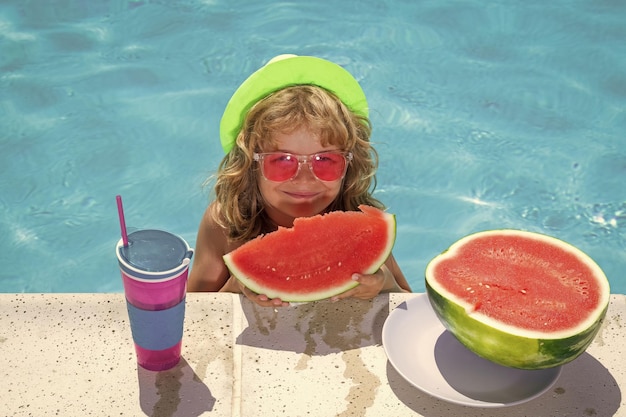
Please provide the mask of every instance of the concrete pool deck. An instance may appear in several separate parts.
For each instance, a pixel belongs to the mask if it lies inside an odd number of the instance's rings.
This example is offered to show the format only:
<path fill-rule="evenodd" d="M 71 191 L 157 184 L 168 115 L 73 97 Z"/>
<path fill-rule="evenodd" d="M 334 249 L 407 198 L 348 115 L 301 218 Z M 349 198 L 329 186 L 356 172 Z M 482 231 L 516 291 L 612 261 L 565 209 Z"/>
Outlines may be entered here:
<path fill-rule="evenodd" d="M 607 316 L 597 337 L 585 353 L 564 367 L 557 381 L 546 393 L 526 403 L 504 408 L 480 408 L 458 405 L 432 397 L 409 384 L 389 363 L 382 345 L 382 327 L 389 313 L 401 303 L 419 294 L 384 294 L 371 301 L 348 300 L 336 303 L 320 302 L 275 310 L 259 308 L 235 294 L 193 293 L 188 295 L 181 363 L 176 367 L 166 372 L 150 372 L 137 367 L 123 294 L 0 294 L 1 414 L 9 416 L 270 416 L 468 416 L 626 416 L 626 401 L 622 390 L 626 388 L 626 295 L 612 295 Z"/>

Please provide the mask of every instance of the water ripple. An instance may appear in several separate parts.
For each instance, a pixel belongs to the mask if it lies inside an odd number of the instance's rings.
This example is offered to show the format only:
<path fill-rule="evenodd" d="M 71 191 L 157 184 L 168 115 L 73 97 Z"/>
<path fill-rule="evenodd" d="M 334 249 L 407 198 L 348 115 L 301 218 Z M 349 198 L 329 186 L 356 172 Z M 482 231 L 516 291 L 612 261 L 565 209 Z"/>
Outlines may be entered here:
<path fill-rule="evenodd" d="M 623 144 L 626 127 L 625 27 L 626 6 L 615 1 L 495 2 L 488 7 L 476 0 L 405 2 L 386 0 L 253 3 L 234 0 L 42 2 L 31 8 L 29 2 L 10 0 L 0 3 L 0 203 L 1 260 L 7 267 L 0 274 L 0 291 L 122 291 L 112 248 L 119 236 L 114 197 L 123 193 L 129 227 L 160 227 L 182 234 L 193 246 L 197 225 L 210 194 L 200 186 L 223 157 L 217 134 L 221 112 L 235 88 L 251 73 L 277 53 L 321 55 L 346 67 L 361 83 L 369 99 L 375 142 L 381 158 L 377 194 L 398 218 L 398 237 L 394 253 L 415 290 L 423 290 L 422 275 L 428 260 L 463 235 L 482 229 L 509 227 L 545 232 L 568 241 L 589 253 L 605 270 L 616 292 L 623 292 L 626 240 L 626 155 Z"/>

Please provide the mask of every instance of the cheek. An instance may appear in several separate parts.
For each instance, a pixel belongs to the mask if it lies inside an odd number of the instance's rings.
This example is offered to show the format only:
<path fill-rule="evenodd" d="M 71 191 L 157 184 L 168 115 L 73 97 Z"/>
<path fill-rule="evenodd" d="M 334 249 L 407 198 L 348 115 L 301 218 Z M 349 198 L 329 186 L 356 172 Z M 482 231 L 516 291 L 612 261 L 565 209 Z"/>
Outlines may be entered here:
<path fill-rule="evenodd" d="M 266 200 L 268 196 L 276 193 L 276 189 L 279 185 L 279 183 L 274 183 L 266 180 L 259 175 L 257 179 L 257 185 L 262 198 Z"/>
<path fill-rule="evenodd" d="M 336 183 L 333 183 L 329 188 L 330 193 L 334 194 L 335 195 L 339 194 L 342 189 L 343 181 L 336 181 Z"/>

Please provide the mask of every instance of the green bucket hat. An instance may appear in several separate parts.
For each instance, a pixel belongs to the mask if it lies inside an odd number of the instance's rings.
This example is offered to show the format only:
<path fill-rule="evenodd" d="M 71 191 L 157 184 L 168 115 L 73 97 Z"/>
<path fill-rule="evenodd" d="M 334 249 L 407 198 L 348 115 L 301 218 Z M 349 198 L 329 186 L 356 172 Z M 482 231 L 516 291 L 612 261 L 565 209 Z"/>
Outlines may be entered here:
<path fill-rule="evenodd" d="M 367 101 L 364 92 L 356 80 L 347 70 L 336 64 L 320 58 L 308 56 L 284 55 L 279 55 L 248 77 L 235 92 L 229 101 L 226 107 L 220 123 L 220 142 L 226 154 L 234 147 L 236 138 L 240 131 L 247 113 L 256 103 L 274 92 L 290 86 L 301 85 L 314 85 L 325 89 L 336 95 L 350 110 L 356 114 L 367 118 L 369 114 Z"/>

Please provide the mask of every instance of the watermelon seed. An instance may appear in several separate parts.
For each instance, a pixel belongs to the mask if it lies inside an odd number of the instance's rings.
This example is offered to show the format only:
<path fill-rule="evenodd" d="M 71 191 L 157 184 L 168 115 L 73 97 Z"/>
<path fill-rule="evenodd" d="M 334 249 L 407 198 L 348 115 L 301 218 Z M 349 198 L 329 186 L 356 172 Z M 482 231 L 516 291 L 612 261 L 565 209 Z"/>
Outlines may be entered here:
<path fill-rule="evenodd" d="M 525 294 L 528 292 L 524 289 L 523 289 L 519 291 L 521 292 L 519 293 Z"/>

